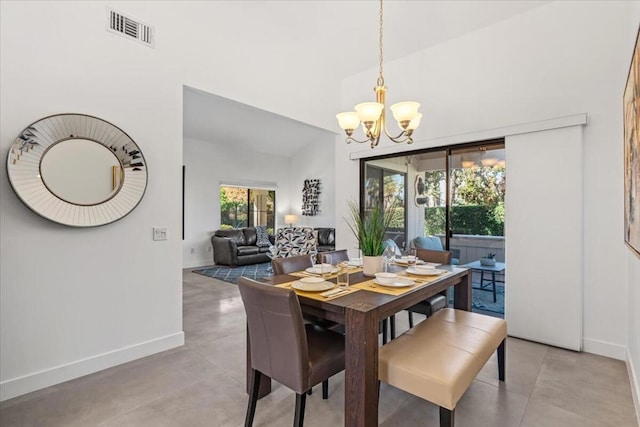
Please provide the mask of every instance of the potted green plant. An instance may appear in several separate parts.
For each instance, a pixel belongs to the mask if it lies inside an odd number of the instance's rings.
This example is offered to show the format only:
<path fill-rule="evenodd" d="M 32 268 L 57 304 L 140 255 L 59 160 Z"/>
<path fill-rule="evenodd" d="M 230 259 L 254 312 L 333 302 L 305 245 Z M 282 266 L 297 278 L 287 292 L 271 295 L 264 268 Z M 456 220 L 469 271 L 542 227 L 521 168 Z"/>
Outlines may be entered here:
<path fill-rule="evenodd" d="M 374 276 L 376 272 L 382 271 L 382 257 L 385 247 L 384 243 L 385 239 L 385 235 L 393 217 L 395 207 L 391 207 L 386 210 L 379 206 L 375 206 L 372 210 L 366 212 L 364 216 L 360 215 L 359 205 L 352 201 L 349 204 L 350 217 L 346 221 L 350 229 L 358 241 L 359 247 L 362 252 L 363 258 L 363 273 L 368 276 Z"/>
<path fill-rule="evenodd" d="M 481 265 L 490 266 L 495 266 L 496 262 L 495 258 L 496 254 L 494 253 L 489 252 L 487 256 L 482 258 L 480 258 L 480 263 Z"/>

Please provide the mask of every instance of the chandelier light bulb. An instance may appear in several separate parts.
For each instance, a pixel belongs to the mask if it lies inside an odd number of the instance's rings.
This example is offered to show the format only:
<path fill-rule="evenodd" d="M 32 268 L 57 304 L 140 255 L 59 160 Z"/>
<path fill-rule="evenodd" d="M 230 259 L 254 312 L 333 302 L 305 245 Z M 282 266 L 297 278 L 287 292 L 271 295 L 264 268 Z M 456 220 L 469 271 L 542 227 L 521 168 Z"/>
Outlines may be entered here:
<path fill-rule="evenodd" d="M 489 158 L 482 159 L 481 162 L 482 166 L 487 167 L 491 167 L 495 166 L 498 162 L 498 159 L 493 157 L 487 157 Z"/>
<path fill-rule="evenodd" d="M 340 126 L 344 130 L 353 130 L 357 128 L 360 122 L 357 112 L 343 112 L 336 115 Z"/>
<path fill-rule="evenodd" d="M 475 166 L 475 162 L 472 160 L 462 160 L 461 163 L 462 167 L 466 169 L 467 169 L 471 168 Z"/>
<path fill-rule="evenodd" d="M 407 127 L 408 130 L 415 130 L 420 124 L 421 119 L 423 116 L 423 114 L 421 113 L 417 113 L 411 120 L 408 126 Z"/>
<path fill-rule="evenodd" d="M 417 115 L 417 111 L 420 105 L 418 102 L 401 102 L 399 103 L 393 104 L 390 108 L 396 121 L 400 122 L 405 121 L 410 121 Z"/>
<path fill-rule="evenodd" d="M 355 107 L 358 117 L 361 122 L 374 122 L 379 119 L 383 109 L 384 105 L 380 103 L 374 102 L 366 102 L 355 105 Z"/>

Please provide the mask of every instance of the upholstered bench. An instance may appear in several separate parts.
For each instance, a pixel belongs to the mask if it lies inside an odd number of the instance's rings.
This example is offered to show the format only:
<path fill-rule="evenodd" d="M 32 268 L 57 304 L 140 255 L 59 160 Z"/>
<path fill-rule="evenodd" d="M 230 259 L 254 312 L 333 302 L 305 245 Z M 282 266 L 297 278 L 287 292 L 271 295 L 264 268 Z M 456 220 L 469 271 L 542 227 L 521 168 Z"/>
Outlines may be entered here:
<path fill-rule="evenodd" d="M 499 379 L 504 382 L 505 374 L 505 340 L 507 333 L 506 322 L 502 319 L 465 311 L 448 308 L 441 310 L 379 349 L 379 380 L 438 405 L 440 409 L 440 427 L 454 426 L 454 412 L 457 403 L 496 349 L 498 354 Z"/>

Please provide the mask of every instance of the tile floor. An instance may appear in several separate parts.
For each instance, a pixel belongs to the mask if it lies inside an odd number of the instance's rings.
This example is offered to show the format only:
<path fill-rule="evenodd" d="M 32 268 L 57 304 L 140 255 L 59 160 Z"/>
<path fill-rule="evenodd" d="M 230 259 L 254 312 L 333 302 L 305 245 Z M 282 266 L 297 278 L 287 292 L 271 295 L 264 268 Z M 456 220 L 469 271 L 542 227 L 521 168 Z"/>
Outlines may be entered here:
<path fill-rule="evenodd" d="M 148 357 L 0 403 L 0 423 L 1 427 L 20 426 L 224 426 L 239 427 L 243 425 L 247 397 L 244 391 L 245 332 L 244 311 L 236 286 L 200 275 L 184 271 L 184 316 L 185 346 Z M 501 385 L 497 382 L 495 356 L 491 359 L 459 403 L 456 412 L 456 426 L 491 427 L 637 426 L 626 369 L 623 362 L 584 353 L 576 353 L 516 339 L 509 339 L 507 350 L 507 382 Z M 393 388 L 382 385 L 379 412 L 380 425 L 388 427 L 438 426 L 438 407 Z M 307 399 L 306 427 L 342 426 L 343 422 L 343 375 L 338 375 L 330 380 L 330 399 L 322 402 L 319 390 Z M 293 417 L 294 394 L 275 382 L 273 392 L 258 403 L 255 426 L 291 426 Z M 400 330 L 407 327 L 406 315 L 400 314 L 397 319 Z"/>

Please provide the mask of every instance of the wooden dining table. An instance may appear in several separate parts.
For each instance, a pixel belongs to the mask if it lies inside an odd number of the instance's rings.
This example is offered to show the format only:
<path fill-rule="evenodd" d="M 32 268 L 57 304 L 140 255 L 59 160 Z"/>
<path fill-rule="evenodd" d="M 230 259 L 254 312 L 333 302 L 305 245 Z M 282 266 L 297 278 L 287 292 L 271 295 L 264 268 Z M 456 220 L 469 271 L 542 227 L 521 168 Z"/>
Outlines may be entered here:
<path fill-rule="evenodd" d="M 471 311 L 471 270 L 452 266 L 439 266 L 438 269 L 447 270 L 446 273 L 426 283 L 418 282 L 406 292 L 400 295 L 391 295 L 364 289 L 333 299 L 325 301 L 298 295 L 303 313 L 340 323 L 345 325 L 345 380 L 344 425 L 350 427 L 378 426 L 378 346 L 379 322 L 409 307 L 434 295 L 445 292 L 448 288 L 453 287 L 454 299 L 454 308 Z M 262 280 L 269 284 L 276 285 L 295 281 L 301 277 L 291 275 L 278 275 Z M 349 278 L 351 286 L 373 279 L 364 275 L 360 270 L 351 274 Z M 271 380 L 264 377 L 261 382 L 260 397 L 267 395 L 271 388 Z M 247 361 L 250 361 L 250 343 L 247 336 Z M 404 272 L 403 266 L 393 266 L 395 271 Z"/>

